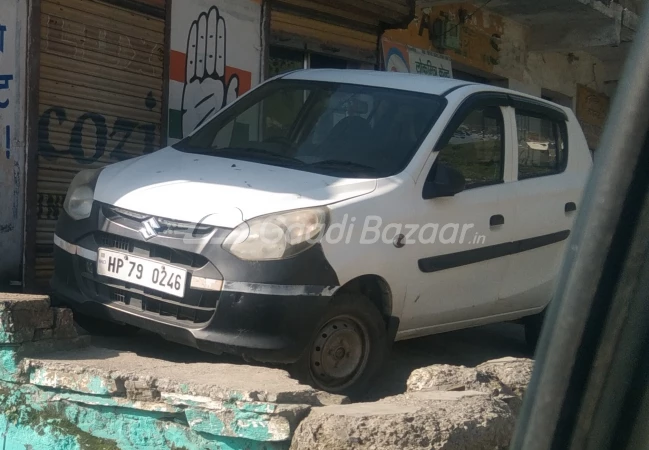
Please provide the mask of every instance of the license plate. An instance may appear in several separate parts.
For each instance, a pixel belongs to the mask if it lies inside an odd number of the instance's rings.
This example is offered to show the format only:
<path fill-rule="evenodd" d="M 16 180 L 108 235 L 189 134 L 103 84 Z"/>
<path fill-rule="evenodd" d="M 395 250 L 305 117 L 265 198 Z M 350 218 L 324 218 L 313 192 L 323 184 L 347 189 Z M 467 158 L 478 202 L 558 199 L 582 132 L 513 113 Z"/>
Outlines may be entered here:
<path fill-rule="evenodd" d="M 169 294 L 178 297 L 184 297 L 187 274 L 186 270 L 170 265 L 120 252 L 100 248 L 98 252 L 97 269 L 99 275 L 109 277 Z"/>

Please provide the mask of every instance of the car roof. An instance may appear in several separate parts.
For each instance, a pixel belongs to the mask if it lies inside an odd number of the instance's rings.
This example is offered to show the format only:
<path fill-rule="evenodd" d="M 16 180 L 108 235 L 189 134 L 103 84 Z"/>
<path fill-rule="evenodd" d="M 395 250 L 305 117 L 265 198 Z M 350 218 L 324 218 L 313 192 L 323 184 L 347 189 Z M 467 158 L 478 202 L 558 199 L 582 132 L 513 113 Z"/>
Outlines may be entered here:
<path fill-rule="evenodd" d="M 458 88 L 471 87 L 474 92 L 482 91 L 499 92 L 529 99 L 535 102 L 546 104 L 570 114 L 571 109 L 547 100 L 521 92 L 496 86 L 448 78 L 425 75 L 407 73 L 365 70 L 341 69 L 307 69 L 292 71 L 280 77 L 284 79 L 341 83 L 395 89 L 435 95 L 445 95 Z"/>
<path fill-rule="evenodd" d="M 407 73 L 374 71 L 368 70 L 333 69 L 308 69 L 291 72 L 281 78 L 285 79 L 343 83 L 395 89 L 439 95 L 457 87 L 476 84 L 460 80 Z"/>

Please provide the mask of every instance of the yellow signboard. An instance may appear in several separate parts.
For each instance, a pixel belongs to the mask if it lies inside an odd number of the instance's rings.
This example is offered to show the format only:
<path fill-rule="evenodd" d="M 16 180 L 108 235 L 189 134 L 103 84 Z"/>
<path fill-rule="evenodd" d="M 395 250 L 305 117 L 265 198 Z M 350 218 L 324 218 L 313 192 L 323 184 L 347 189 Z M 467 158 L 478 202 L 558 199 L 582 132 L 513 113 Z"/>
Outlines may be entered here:
<path fill-rule="evenodd" d="M 428 50 L 447 55 L 452 60 L 478 69 L 487 72 L 492 72 L 495 65 L 499 64 L 500 47 L 504 26 L 502 17 L 481 9 L 469 3 L 452 3 L 426 8 L 417 8 L 415 18 L 409 25 L 407 29 L 392 29 L 385 32 L 383 36 L 389 40 L 424 50 Z"/>

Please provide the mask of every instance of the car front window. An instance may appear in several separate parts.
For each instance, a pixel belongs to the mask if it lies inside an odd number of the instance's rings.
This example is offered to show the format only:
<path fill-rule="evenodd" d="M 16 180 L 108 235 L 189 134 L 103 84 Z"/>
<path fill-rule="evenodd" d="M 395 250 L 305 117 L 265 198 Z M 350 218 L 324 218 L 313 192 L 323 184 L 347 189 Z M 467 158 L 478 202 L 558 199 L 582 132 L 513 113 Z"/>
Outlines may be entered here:
<path fill-rule="evenodd" d="M 177 150 L 273 164 L 325 174 L 350 177 L 370 177 L 375 178 L 393 175 L 404 169 L 438 117 L 445 102 L 441 97 L 397 90 L 335 83 L 276 80 L 260 87 L 241 99 L 198 131 L 174 146 Z"/>

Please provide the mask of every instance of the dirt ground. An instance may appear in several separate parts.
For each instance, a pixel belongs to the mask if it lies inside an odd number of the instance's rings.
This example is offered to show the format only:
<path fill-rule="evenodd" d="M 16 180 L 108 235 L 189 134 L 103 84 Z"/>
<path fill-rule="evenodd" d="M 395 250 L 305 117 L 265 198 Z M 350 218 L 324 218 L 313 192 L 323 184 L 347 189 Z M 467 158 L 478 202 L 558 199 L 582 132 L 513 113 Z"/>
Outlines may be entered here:
<path fill-rule="evenodd" d="M 425 337 L 395 343 L 390 359 L 383 372 L 367 396 L 367 401 L 376 400 L 387 396 L 405 393 L 407 378 L 413 370 L 434 364 L 464 365 L 471 367 L 490 360 L 508 356 L 515 357 L 529 357 L 533 356 L 526 350 L 522 325 L 503 323 Z M 134 352 L 141 356 L 157 358 L 173 362 L 185 363 L 194 362 L 240 364 L 247 364 L 239 358 L 227 355 L 216 356 L 167 341 L 156 335 L 141 331 L 133 338 L 112 338 L 93 336 L 92 341 L 95 346 L 124 351 Z"/>

